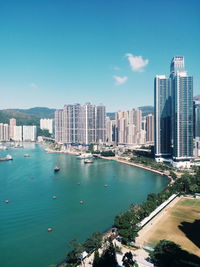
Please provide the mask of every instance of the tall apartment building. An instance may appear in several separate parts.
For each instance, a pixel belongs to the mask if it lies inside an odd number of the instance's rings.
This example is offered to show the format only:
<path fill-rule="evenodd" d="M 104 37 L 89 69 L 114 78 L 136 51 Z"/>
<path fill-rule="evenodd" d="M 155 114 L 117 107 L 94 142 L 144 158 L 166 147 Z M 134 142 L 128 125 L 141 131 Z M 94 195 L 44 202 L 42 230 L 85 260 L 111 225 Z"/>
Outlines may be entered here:
<path fill-rule="evenodd" d="M 37 127 L 35 126 L 23 126 L 23 133 L 22 137 L 23 141 L 32 141 L 32 142 L 36 141 L 37 133 Z"/>
<path fill-rule="evenodd" d="M 40 119 L 40 129 L 44 130 L 48 130 L 50 134 L 53 134 L 53 119 L 43 118 L 44 119 Z"/>
<path fill-rule="evenodd" d="M 171 155 L 171 86 L 170 79 L 168 78 L 164 75 L 158 75 L 155 77 L 154 84 L 154 108 L 155 124 L 154 122 L 155 128 L 155 157 L 157 158 L 161 158 L 170 157 Z"/>
<path fill-rule="evenodd" d="M 142 130 L 142 111 L 138 109 L 133 109 L 129 111 L 122 111 L 116 112 L 115 117 L 117 129 L 117 143 L 120 144 L 135 145 L 140 144 L 144 144 L 145 142 L 144 133 Z"/>
<path fill-rule="evenodd" d="M 22 126 L 14 126 L 14 135 L 13 140 L 16 141 L 22 141 L 23 140 L 22 137 Z"/>
<path fill-rule="evenodd" d="M 104 142 L 106 141 L 106 128 L 105 119 L 106 115 L 105 106 L 101 105 L 93 105 L 89 103 L 84 104 L 86 105 L 81 106 L 80 104 L 68 105 L 64 106 L 63 110 L 57 110 L 55 113 L 55 138 L 56 142 L 63 143 L 77 143 L 86 144 Z"/>
<path fill-rule="evenodd" d="M 16 126 L 16 119 L 15 118 L 11 118 L 10 121 L 10 139 L 13 139 L 14 137 L 14 126 Z"/>
<path fill-rule="evenodd" d="M 178 70 L 172 80 L 173 88 L 173 108 L 172 106 L 173 113 L 172 120 L 173 118 L 172 126 L 174 130 L 173 133 L 173 160 L 177 162 L 182 161 L 187 161 L 193 158 L 193 153 L 193 77 L 187 75 L 187 72 L 180 72 Z"/>
<path fill-rule="evenodd" d="M 184 57 L 173 57 L 170 67 L 170 75 L 168 79 L 165 75 L 157 75 L 154 84 L 154 97 L 155 119 L 155 157 L 158 161 L 164 158 L 172 157 L 175 166 L 187 166 L 189 161 L 192 159 L 193 155 L 193 78 L 187 75 L 187 73 L 184 69 Z"/>
<path fill-rule="evenodd" d="M 194 128 L 193 126 L 194 132 L 194 138 L 200 138 L 200 101 L 194 101 L 193 107 L 194 109 Z"/>
<path fill-rule="evenodd" d="M 146 117 L 146 142 L 149 143 L 153 143 L 154 141 L 154 115 L 152 114 L 148 114 Z"/>
<path fill-rule="evenodd" d="M 106 117 L 106 142 L 110 144 L 115 143 L 116 141 L 116 121 L 114 120 L 112 120 L 108 117 Z"/>
<path fill-rule="evenodd" d="M 9 137 L 9 125 L 7 124 L 0 123 L 0 141 L 9 141 L 10 140 Z"/>

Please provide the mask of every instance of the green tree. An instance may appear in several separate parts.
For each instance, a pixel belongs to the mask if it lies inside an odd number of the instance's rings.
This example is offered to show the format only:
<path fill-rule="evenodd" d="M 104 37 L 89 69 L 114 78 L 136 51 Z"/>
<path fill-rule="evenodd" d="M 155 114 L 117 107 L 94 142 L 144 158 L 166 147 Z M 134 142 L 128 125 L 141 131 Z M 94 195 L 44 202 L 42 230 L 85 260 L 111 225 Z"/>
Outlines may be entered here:
<path fill-rule="evenodd" d="M 150 252 L 150 257 L 153 263 L 157 266 L 161 267 L 165 267 L 180 266 L 179 263 L 179 257 L 181 249 L 180 246 L 171 241 L 165 240 L 161 240 L 156 246 L 154 249 L 154 251 Z"/>
<path fill-rule="evenodd" d="M 112 241 L 109 241 L 109 246 L 103 253 L 100 259 L 100 261 L 98 267 L 116 267 L 117 264 L 116 255 L 115 249 L 113 244 Z"/>
<path fill-rule="evenodd" d="M 98 250 L 95 250 L 94 255 L 93 265 L 91 266 L 95 267 L 99 267 L 100 265 L 100 259 Z"/>
<path fill-rule="evenodd" d="M 122 259 L 123 265 L 123 266 L 127 267 L 131 267 L 135 265 L 136 262 L 133 260 L 133 256 L 131 252 L 126 252 L 123 257 Z"/>
<path fill-rule="evenodd" d="M 84 243 L 83 245 L 86 251 L 89 252 L 93 250 L 94 250 L 98 249 L 101 245 L 103 235 L 101 234 L 103 233 L 97 232 L 94 233 L 88 238 L 87 239 Z"/>
<path fill-rule="evenodd" d="M 177 176 L 175 172 L 171 171 L 170 170 L 170 175 L 174 181 L 175 180 L 177 179 Z"/>
<path fill-rule="evenodd" d="M 76 265 L 81 263 L 81 253 L 82 253 L 84 249 L 82 245 L 82 244 L 77 242 L 76 238 L 73 238 L 69 243 L 68 247 L 72 248 L 67 255 L 66 259 L 66 263 L 69 264 L 66 266 L 76 266 Z"/>
<path fill-rule="evenodd" d="M 118 228 L 118 232 L 122 237 L 122 241 L 125 245 L 126 244 L 129 242 L 134 240 L 137 235 L 138 227 L 137 225 L 139 221 L 135 214 L 129 211 L 126 212 L 121 214 L 115 217 L 115 221 L 114 223 L 117 228 Z"/>

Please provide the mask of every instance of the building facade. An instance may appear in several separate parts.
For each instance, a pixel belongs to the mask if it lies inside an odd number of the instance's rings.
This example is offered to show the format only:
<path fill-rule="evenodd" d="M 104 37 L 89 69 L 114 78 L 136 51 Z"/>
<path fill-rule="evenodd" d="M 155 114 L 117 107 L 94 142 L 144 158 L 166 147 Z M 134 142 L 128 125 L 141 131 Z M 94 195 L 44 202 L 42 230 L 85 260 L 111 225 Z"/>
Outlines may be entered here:
<path fill-rule="evenodd" d="M 14 136 L 14 126 L 16 126 L 16 119 L 15 118 L 11 118 L 10 121 L 10 139 L 13 140 Z"/>
<path fill-rule="evenodd" d="M 14 126 L 14 135 L 13 140 L 16 141 L 22 141 L 23 140 L 22 137 L 23 137 L 22 134 L 22 126 Z"/>
<path fill-rule="evenodd" d="M 87 103 L 84 105 L 77 104 L 71 105 L 65 105 L 63 109 L 55 111 L 55 138 L 56 142 L 62 143 L 75 144 L 86 144 L 105 142 L 106 140 L 106 123 L 105 119 L 106 117 L 106 113 L 105 106 L 101 105 L 94 105 Z"/>
<path fill-rule="evenodd" d="M 170 157 L 172 152 L 171 149 L 171 85 L 170 79 L 169 79 L 164 75 L 158 75 L 155 77 L 154 84 L 154 119 L 155 119 L 154 123 L 155 131 L 154 130 L 155 137 L 154 135 L 155 141 L 155 159 Z"/>
<path fill-rule="evenodd" d="M 154 141 L 154 115 L 152 114 L 148 114 L 146 117 L 146 142 L 149 143 L 153 143 Z"/>
<path fill-rule="evenodd" d="M 0 123 L 0 141 L 8 141 L 10 140 L 9 133 L 9 125 L 7 124 Z"/>
<path fill-rule="evenodd" d="M 127 145 L 135 145 L 144 144 L 145 142 L 145 130 L 142 130 L 142 111 L 138 109 L 131 109 L 133 110 L 126 111 L 122 111 L 116 112 L 115 116 L 116 126 L 116 130 L 117 134 L 116 135 L 116 139 L 118 144 Z"/>
<path fill-rule="evenodd" d="M 52 130 L 54 129 L 53 124 L 53 119 L 43 118 L 44 119 L 40 119 L 40 129 L 44 130 L 48 130 L 50 134 L 53 134 L 54 131 Z"/>
<path fill-rule="evenodd" d="M 179 56 L 177 57 L 173 57 L 170 67 L 170 75 L 168 79 L 165 75 L 157 75 L 154 82 L 154 92 L 155 126 L 155 158 L 159 161 L 165 158 L 171 158 L 175 167 L 189 166 L 189 163 L 193 157 L 193 77 L 189 76 L 184 69 L 184 57 Z"/>
<path fill-rule="evenodd" d="M 35 142 L 37 137 L 37 127 L 35 126 L 23 126 L 23 132 L 22 137 L 23 141 L 28 141 Z"/>

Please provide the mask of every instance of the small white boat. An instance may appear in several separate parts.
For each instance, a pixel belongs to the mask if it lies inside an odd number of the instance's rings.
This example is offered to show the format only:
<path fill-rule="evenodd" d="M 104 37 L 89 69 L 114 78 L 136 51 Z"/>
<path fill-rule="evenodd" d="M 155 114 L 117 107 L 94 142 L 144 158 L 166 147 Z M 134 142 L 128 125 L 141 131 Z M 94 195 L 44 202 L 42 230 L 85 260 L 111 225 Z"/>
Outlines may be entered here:
<path fill-rule="evenodd" d="M 83 153 L 80 155 L 76 157 L 79 159 L 86 159 L 91 158 L 94 156 L 90 153 Z"/>
<path fill-rule="evenodd" d="M 6 160 L 13 160 L 12 156 L 8 154 L 7 156 L 6 154 Z"/>
<path fill-rule="evenodd" d="M 93 163 L 94 161 L 90 159 L 88 159 L 84 160 L 85 165 L 86 164 L 89 163 Z"/>
<path fill-rule="evenodd" d="M 81 199 L 80 204 L 84 204 L 84 200 L 83 202 Z"/>
<path fill-rule="evenodd" d="M 54 168 L 54 172 L 58 172 L 60 169 L 61 168 L 57 166 Z"/>
<path fill-rule="evenodd" d="M 28 154 L 24 154 L 24 157 L 30 157 L 30 155 Z"/>

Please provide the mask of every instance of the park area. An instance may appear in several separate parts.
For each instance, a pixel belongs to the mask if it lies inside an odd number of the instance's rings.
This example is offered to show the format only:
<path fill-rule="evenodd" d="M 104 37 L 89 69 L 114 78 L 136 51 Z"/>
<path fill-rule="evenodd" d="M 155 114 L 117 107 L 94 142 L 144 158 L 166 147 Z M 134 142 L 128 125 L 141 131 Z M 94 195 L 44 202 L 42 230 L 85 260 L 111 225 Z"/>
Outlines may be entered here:
<path fill-rule="evenodd" d="M 139 232 L 139 236 L 137 239 L 137 243 L 143 246 L 147 246 L 154 247 L 159 241 L 163 239 L 170 240 L 180 245 L 184 249 L 193 254 L 200 256 L 200 199 L 195 199 L 182 197 L 177 199 L 167 207 L 150 222 Z"/>

